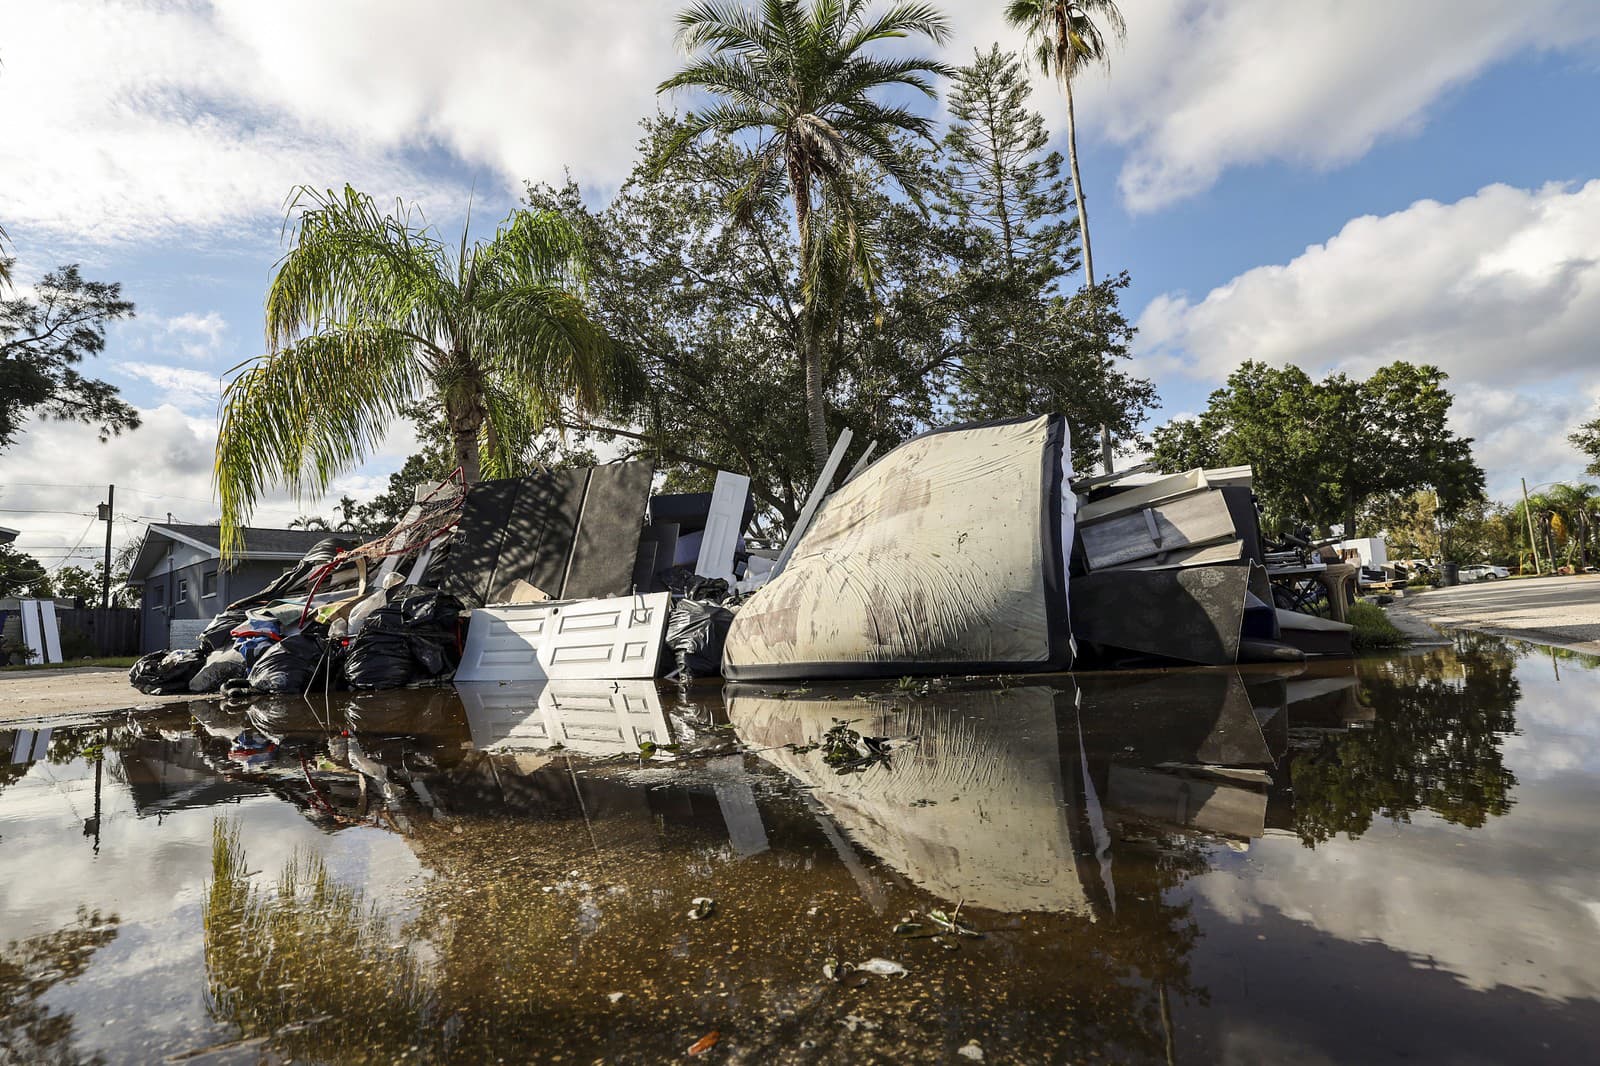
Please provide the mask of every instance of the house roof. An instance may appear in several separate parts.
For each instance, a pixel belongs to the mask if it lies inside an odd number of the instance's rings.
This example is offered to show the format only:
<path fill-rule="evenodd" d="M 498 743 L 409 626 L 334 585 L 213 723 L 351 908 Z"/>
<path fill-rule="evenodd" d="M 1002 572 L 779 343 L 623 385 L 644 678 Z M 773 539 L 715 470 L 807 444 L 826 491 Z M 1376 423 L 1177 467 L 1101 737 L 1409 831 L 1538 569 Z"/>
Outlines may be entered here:
<path fill-rule="evenodd" d="M 180 543 L 199 550 L 215 558 L 220 558 L 220 528 L 215 525 L 172 524 L 151 524 L 135 560 L 130 568 L 129 583 L 139 583 L 145 578 L 170 543 Z M 323 530 L 310 530 L 246 527 L 241 532 L 244 546 L 236 557 L 247 560 L 297 560 L 317 543 L 335 535 Z"/>

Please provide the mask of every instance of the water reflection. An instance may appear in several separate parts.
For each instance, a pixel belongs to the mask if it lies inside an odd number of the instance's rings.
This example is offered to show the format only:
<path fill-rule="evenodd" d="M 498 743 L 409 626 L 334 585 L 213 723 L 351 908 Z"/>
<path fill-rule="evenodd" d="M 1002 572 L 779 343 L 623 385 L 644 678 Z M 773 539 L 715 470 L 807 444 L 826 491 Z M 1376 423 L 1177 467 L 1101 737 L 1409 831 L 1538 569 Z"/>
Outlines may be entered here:
<path fill-rule="evenodd" d="M 184 875 L 194 911 L 176 923 L 202 963 L 187 1033 L 144 1044 L 95 1027 L 94 1051 L 115 1062 L 193 1051 L 337 1062 L 555 1057 L 655 1062 L 718 1030 L 720 1055 L 738 1061 L 949 1060 L 971 1039 L 994 1061 L 1225 1059 L 1234 1045 L 1357 1059 L 1388 1046 L 1359 1031 L 1285 1037 L 1292 1009 L 1262 1012 L 1257 970 L 1288 988 L 1317 989 L 1321 964 L 1383 988 L 1383 973 L 1415 974 L 1426 923 L 1345 929 L 1354 891 L 1340 871 L 1361 868 L 1361 891 L 1402 898 L 1416 871 L 1391 884 L 1393 832 L 1450 877 L 1538 839 L 1538 820 L 1505 837 L 1493 828 L 1528 806 L 1505 752 L 1523 690 L 1518 665 L 1497 643 L 1464 638 L 1455 649 L 1305 669 L 1187 670 L 861 690 L 848 686 L 695 688 L 684 695 L 646 685 L 486 685 L 318 702 L 286 701 L 141 714 L 97 728 L 0 734 L 0 824 L 24 824 L 53 795 L 71 795 L 77 816 L 100 823 L 100 776 L 109 810 L 125 808 L 153 845 L 167 820 L 206 818 L 209 846 Z M 72 995 L 127 927 L 123 898 L 102 884 L 79 920 L 12 931 L 9 959 L 34 958 L 56 941 L 82 960 L 38 990 L 0 963 L 0 1011 L 10 1031 L 58 1032 L 53 1047 L 69 1059 L 93 1001 Z M 1595 1015 L 1494 998 L 1464 955 L 1429 993 L 1439 1017 L 1540 1019 L 1545 1042 L 1576 1047 Z M 1597 937 L 1568 924 L 1564 943 L 1519 946 L 1570 995 L 1600 997 L 1594 965 L 1563 954 Z M 1489 916 L 1444 912 L 1428 920 L 1464 943 L 1543 928 L 1515 907 Z M 898 961 L 910 974 L 849 988 L 822 976 L 825 959 Z M 340 873 L 341 857 L 376 837 L 395 842 L 387 861 L 406 881 Z M 957 908 L 982 939 L 896 935 L 902 920 Z M 1560 889 L 1600 872 L 1592 844 Z M 1330 931 L 1359 954 L 1305 953 Z M 712 918 L 687 917 L 696 896 L 717 900 Z M 1568 682 L 1598 680 L 1581 665 L 1562 666 Z M 1535 978 L 1500 974 L 1538 997 Z M 292 811 L 293 834 L 265 812 Z M 1303 961 L 1283 972 L 1277 951 Z"/>

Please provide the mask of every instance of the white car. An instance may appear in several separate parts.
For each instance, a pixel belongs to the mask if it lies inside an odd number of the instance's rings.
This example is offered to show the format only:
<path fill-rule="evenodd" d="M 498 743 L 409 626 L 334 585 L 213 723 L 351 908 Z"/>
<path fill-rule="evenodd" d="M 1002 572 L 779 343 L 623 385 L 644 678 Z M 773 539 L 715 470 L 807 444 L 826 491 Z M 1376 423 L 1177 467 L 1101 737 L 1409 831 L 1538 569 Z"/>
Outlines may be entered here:
<path fill-rule="evenodd" d="M 1463 582 L 1482 581 L 1508 578 L 1510 574 L 1509 569 L 1491 564 L 1476 564 L 1462 567 L 1458 573 L 1459 580 Z"/>

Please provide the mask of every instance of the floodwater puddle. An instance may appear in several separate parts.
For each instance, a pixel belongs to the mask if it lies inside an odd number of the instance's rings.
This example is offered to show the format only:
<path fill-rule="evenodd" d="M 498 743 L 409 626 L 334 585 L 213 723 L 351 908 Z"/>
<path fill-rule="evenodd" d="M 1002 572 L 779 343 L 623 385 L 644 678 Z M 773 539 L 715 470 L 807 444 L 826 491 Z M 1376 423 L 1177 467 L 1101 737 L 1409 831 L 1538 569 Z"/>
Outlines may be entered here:
<path fill-rule="evenodd" d="M 0 731 L 0 1062 L 656 1062 L 690 1055 L 723 1062 L 1119 1062 L 1582 1061 L 1600 1036 L 1600 731 L 1600 663 L 1464 634 L 1451 647 L 1291 669 L 1194 670 L 866 685 L 493 684 L 228 707 L 214 702 L 123 713 L 83 726 Z"/>

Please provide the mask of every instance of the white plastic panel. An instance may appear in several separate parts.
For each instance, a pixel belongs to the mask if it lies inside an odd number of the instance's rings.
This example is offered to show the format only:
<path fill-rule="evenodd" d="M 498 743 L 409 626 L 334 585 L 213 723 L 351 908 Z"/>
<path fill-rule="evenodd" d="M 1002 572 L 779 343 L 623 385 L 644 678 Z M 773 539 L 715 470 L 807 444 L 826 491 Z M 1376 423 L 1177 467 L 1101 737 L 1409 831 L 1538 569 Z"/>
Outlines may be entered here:
<path fill-rule="evenodd" d="M 531 681 L 549 679 L 645 679 L 654 678 L 671 601 L 669 592 L 582 601 L 533 603 L 481 608 L 472 611 L 462 662 L 455 677 L 459 681 Z"/>
<path fill-rule="evenodd" d="M 59 623 L 53 599 L 39 600 L 40 612 L 46 662 L 55 663 L 63 662 L 60 640 Z"/>
<path fill-rule="evenodd" d="M 44 645 L 42 638 L 37 600 L 25 599 L 20 601 L 23 644 L 29 651 L 27 662 L 32 665 L 43 662 Z"/>

